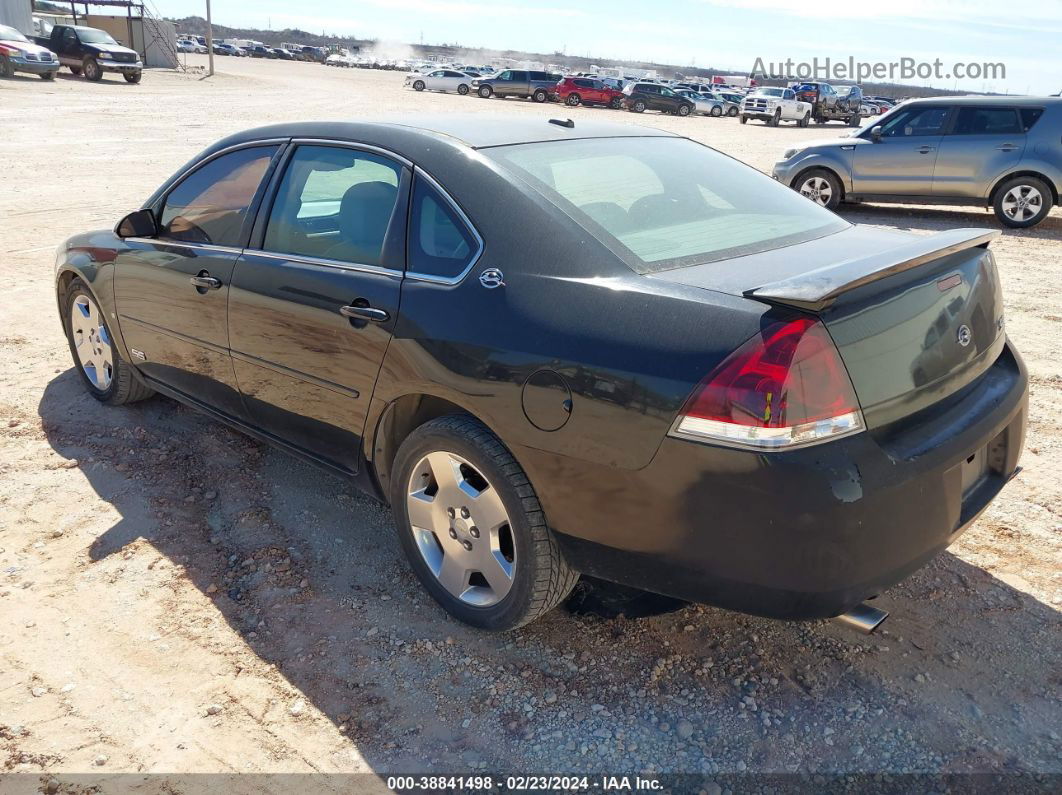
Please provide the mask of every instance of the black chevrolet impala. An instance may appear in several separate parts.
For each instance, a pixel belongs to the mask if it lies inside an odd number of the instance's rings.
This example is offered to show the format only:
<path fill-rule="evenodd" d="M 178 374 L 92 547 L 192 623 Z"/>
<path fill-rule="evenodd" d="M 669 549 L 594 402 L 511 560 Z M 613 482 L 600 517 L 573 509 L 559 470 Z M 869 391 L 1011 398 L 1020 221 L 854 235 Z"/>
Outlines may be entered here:
<path fill-rule="evenodd" d="M 380 122 L 283 124 L 244 132 L 218 142 L 183 167 L 113 230 L 75 236 L 58 251 L 56 282 L 60 314 L 78 370 L 90 395 L 111 406 L 162 393 L 345 476 L 392 507 L 403 549 L 425 587 L 453 616 L 480 627 L 507 630 L 540 616 L 565 598 L 581 573 L 676 597 L 777 618 L 830 617 L 845 613 L 917 569 L 958 537 L 1016 472 L 1026 422 L 1027 371 L 1004 331 L 1003 304 L 988 231 L 962 230 L 919 236 L 856 227 L 747 166 L 685 138 L 636 126 L 504 117 L 452 115 Z"/>

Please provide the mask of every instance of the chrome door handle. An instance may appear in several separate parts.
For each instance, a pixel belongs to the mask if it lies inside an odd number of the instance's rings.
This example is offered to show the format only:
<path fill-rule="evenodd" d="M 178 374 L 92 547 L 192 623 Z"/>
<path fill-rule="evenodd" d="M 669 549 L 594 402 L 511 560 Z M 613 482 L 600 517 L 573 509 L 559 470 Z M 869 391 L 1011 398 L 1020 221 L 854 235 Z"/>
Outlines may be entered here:
<path fill-rule="evenodd" d="M 340 307 L 339 312 L 346 317 L 358 320 L 367 320 L 377 322 L 383 322 L 389 320 L 390 316 L 388 312 L 382 309 L 349 305 Z"/>
<path fill-rule="evenodd" d="M 1005 143 L 995 148 L 998 150 L 1006 152 L 1010 152 L 1015 150 L 1019 147 L 1013 144 Z"/>
<path fill-rule="evenodd" d="M 206 275 L 199 275 L 190 277 L 191 283 L 198 288 L 218 289 L 222 286 L 222 282 L 217 278 Z"/>
<path fill-rule="evenodd" d="M 935 150 L 935 147 L 924 145 L 919 148 L 918 152 L 924 154 L 928 153 Z"/>

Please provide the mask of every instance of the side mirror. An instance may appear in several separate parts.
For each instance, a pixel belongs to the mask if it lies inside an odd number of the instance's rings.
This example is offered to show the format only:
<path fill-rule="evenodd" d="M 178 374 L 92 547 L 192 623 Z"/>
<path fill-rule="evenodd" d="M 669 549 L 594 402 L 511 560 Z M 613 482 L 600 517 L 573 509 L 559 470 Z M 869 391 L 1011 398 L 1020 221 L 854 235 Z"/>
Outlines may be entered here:
<path fill-rule="evenodd" d="M 871 130 L 871 137 L 874 142 L 880 141 L 882 134 L 882 129 L 881 125 L 875 125 Z"/>
<path fill-rule="evenodd" d="M 158 228 L 154 212 L 150 209 L 141 209 L 128 214 L 116 225 L 115 232 L 119 238 L 140 237 L 152 238 L 158 235 Z"/>

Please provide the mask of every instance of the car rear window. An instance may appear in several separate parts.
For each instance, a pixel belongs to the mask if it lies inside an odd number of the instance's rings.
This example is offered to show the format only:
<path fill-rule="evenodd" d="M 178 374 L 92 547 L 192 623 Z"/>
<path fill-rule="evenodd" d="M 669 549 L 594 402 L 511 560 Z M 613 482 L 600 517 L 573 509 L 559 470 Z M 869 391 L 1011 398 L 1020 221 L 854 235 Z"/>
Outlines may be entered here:
<path fill-rule="evenodd" d="M 839 232 L 850 226 L 837 216 L 746 165 L 685 138 L 633 137 L 572 140 L 489 148 L 482 151 L 530 185 L 605 244 L 638 273 L 649 273 L 717 261 L 778 248 Z"/>

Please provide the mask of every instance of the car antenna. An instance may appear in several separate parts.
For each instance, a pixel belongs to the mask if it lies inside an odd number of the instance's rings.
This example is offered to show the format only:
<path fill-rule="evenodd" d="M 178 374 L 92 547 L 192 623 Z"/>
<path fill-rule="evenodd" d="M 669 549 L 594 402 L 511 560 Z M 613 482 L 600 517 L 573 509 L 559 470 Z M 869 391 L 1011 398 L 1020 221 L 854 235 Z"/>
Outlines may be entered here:
<path fill-rule="evenodd" d="M 564 120 L 560 119 L 549 119 L 549 123 L 559 126 L 571 129 L 575 127 L 575 122 L 569 118 Z"/>

